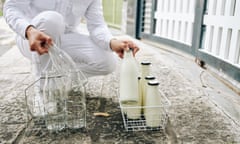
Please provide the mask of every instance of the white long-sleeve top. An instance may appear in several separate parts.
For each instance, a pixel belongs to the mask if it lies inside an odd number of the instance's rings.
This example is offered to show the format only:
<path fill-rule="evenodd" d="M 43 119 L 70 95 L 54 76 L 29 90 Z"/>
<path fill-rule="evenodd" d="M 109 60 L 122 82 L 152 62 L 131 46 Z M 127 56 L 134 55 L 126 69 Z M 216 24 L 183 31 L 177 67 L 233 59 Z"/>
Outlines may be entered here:
<path fill-rule="evenodd" d="M 7 0 L 4 5 L 3 12 L 6 21 L 13 30 L 19 35 L 23 38 L 25 38 L 25 32 L 27 27 L 31 25 L 31 20 L 38 14 L 43 11 L 50 10 L 59 12 L 64 17 L 66 25 L 65 33 L 74 31 L 79 23 L 82 17 L 85 17 L 87 22 L 87 27 L 90 34 L 91 39 L 98 45 L 102 48 L 106 50 L 110 50 L 110 46 L 109 46 L 112 36 L 104 21 L 102 10 L 102 5 L 101 0 Z"/>

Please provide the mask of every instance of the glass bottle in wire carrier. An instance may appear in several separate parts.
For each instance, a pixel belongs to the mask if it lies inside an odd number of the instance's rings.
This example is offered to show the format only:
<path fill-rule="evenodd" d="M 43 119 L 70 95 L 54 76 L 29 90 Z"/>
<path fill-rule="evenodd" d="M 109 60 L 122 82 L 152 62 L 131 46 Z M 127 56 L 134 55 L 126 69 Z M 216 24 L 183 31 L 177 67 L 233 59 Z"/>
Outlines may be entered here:
<path fill-rule="evenodd" d="M 146 122 L 146 126 L 149 127 L 157 127 L 161 126 L 161 122 L 163 109 L 162 107 L 161 96 L 158 89 L 159 83 L 157 80 L 151 80 L 153 81 L 149 81 L 147 87 L 146 101 L 144 110 L 144 114 Z"/>

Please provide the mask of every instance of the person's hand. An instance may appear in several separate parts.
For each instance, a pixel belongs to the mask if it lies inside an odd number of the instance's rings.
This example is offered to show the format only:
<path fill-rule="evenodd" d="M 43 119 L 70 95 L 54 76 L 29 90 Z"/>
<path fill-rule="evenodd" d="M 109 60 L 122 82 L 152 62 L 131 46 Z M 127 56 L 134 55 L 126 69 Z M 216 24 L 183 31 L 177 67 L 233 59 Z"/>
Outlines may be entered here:
<path fill-rule="evenodd" d="M 124 40 L 112 39 L 110 42 L 110 46 L 113 51 L 117 53 L 120 58 L 123 58 L 124 51 L 130 48 L 134 49 L 133 50 L 133 54 L 135 57 L 135 55 L 139 49 L 138 46 L 131 41 L 129 40 Z"/>
<path fill-rule="evenodd" d="M 53 43 L 51 37 L 46 34 L 45 33 L 38 30 L 31 26 L 29 27 L 28 27 L 26 31 L 26 35 L 28 39 L 30 47 L 31 52 L 32 51 L 35 51 L 39 53 L 37 54 L 43 55 L 41 54 L 48 53 L 48 49 Z"/>

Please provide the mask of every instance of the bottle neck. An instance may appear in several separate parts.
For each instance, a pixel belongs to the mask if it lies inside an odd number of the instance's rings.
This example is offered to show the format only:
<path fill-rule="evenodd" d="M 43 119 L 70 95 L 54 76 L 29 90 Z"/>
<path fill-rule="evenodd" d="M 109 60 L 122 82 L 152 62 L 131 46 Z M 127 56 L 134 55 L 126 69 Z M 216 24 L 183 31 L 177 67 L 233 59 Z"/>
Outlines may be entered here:
<path fill-rule="evenodd" d="M 133 58 L 133 54 L 131 49 L 127 50 L 125 50 L 124 53 L 124 59 Z"/>

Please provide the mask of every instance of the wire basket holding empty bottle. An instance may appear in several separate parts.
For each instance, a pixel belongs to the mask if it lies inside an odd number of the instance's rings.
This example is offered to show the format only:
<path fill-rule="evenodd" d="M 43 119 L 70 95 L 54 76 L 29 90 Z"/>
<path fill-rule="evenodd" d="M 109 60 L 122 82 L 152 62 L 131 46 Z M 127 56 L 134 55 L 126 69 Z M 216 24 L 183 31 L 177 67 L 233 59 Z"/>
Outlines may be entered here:
<path fill-rule="evenodd" d="M 48 72 L 47 76 L 43 76 L 39 79 L 27 87 L 25 91 L 25 102 L 27 106 L 27 110 L 28 122 L 33 123 L 29 127 L 29 131 L 40 130 L 48 130 L 52 132 L 57 132 L 68 129 L 78 129 L 86 127 L 86 113 L 85 86 L 74 82 L 72 79 L 71 83 L 66 83 L 67 76 L 60 75 L 56 75 L 56 73 Z M 71 74 L 73 77 L 79 73 L 75 72 Z"/>
<path fill-rule="evenodd" d="M 43 71 L 39 79 L 26 88 L 25 93 L 25 99 L 27 107 L 28 120 L 33 119 L 33 129 L 45 129 L 55 132 L 70 128 L 71 129 L 75 129 L 84 128 L 86 125 L 86 111 L 85 88 L 85 84 L 87 83 L 87 79 L 83 73 L 78 69 L 76 65 L 72 59 L 67 53 L 60 49 L 54 44 L 49 50 L 49 54 L 50 58 L 47 65 L 47 69 Z M 38 59 L 37 55 L 34 59 Z"/>

